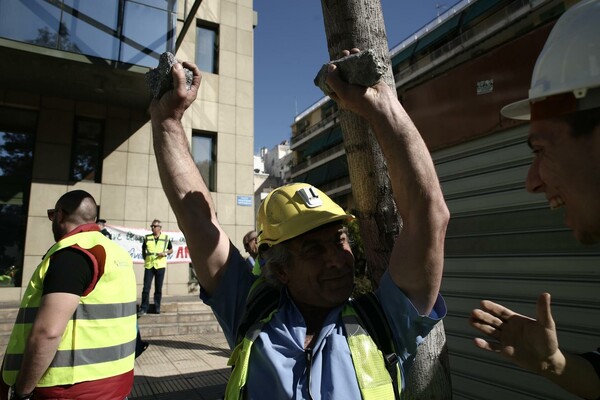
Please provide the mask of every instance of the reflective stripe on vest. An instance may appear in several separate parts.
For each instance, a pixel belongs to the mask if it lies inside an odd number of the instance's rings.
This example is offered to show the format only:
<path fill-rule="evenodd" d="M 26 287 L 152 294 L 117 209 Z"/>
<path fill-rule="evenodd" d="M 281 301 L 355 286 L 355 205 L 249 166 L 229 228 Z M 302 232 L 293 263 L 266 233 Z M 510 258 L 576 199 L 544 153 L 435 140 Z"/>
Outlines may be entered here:
<path fill-rule="evenodd" d="M 17 318 L 8 344 L 2 373 L 4 381 L 10 385 L 14 384 L 21 365 L 26 343 L 41 302 L 43 290 L 43 283 L 53 254 L 62 249 L 76 245 L 86 250 L 100 255 L 99 259 L 104 259 L 104 264 L 95 267 L 97 272 L 103 270 L 103 274 L 97 281 L 92 291 L 79 299 L 79 305 L 65 328 L 54 359 L 38 383 L 37 387 L 46 387 L 71 384 L 115 376 L 131 371 L 134 366 L 135 343 L 137 334 L 136 317 L 136 305 L 137 293 L 135 279 L 131 257 L 125 250 L 96 231 L 79 233 L 66 237 L 51 247 L 33 274 L 22 300 Z"/>
<path fill-rule="evenodd" d="M 137 301 L 121 304 L 79 304 L 71 320 L 76 319 L 101 319 L 123 317 L 130 316 L 136 314 L 137 306 Z M 20 308 L 16 320 L 22 323 L 33 323 L 37 314 L 38 307 Z"/>
<path fill-rule="evenodd" d="M 382 354 L 367 332 L 363 329 L 355 312 L 350 305 L 346 304 L 343 309 L 342 316 L 346 331 L 346 337 L 361 394 L 364 400 L 394 399 L 394 389 Z M 225 399 L 230 400 L 244 399 L 247 386 L 247 379 L 249 362 L 252 346 L 265 324 L 269 322 L 276 310 L 266 318 L 252 325 L 244 338 L 234 349 L 229 359 L 228 363 L 233 369 L 226 388 Z M 396 367 L 398 378 L 398 393 L 401 389 L 400 369 Z"/>
<path fill-rule="evenodd" d="M 363 399 L 394 399 L 395 395 L 390 374 L 387 369 L 383 355 L 369 335 L 362 327 L 356 313 L 350 305 L 346 304 L 343 309 L 342 314 L 342 318 L 346 331 L 347 339 L 356 374 L 357 379 L 361 393 Z M 401 387 L 399 379 L 399 388 Z"/>
<path fill-rule="evenodd" d="M 157 253 L 167 252 L 169 240 L 166 234 L 161 233 L 156 241 L 152 233 L 145 236 L 146 247 L 145 268 L 149 269 L 152 268 L 159 269 L 167 267 L 167 257 L 158 257 Z"/>

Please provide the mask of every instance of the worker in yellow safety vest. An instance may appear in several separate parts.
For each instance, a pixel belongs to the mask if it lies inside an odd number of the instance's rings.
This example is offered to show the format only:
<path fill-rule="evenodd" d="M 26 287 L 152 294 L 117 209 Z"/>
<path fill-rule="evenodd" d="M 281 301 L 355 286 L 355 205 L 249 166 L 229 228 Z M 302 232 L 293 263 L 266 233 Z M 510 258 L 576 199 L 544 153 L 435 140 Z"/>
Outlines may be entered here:
<path fill-rule="evenodd" d="M 173 252 L 171 240 L 166 234 L 162 233 L 162 224 L 160 220 L 154 219 L 151 224 L 152 233 L 145 236 L 142 246 L 142 256 L 144 259 L 144 283 L 140 308 L 138 312 L 138 317 L 147 313 L 149 309 L 149 294 L 153 279 L 155 284 L 154 297 L 154 307 L 156 315 L 161 313 L 162 288 L 167 264 L 167 257 Z"/>
<path fill-rule="evenodd" d="M 3 361 L 1 398 L 5 399 L 10 385 L 9 399 L 51 398 L 92 400 L 103 399 L 123 400 L 132 389 L 136 336 L 136 282 L 131 258 L 127 252 L 102 234 L 96 224 L 97 205 L 93 197 L 83 190 L 74 190 L 63 195 L 48 212 L 56 242 L 47 252 L 34 272 L 24 294 Z"/>

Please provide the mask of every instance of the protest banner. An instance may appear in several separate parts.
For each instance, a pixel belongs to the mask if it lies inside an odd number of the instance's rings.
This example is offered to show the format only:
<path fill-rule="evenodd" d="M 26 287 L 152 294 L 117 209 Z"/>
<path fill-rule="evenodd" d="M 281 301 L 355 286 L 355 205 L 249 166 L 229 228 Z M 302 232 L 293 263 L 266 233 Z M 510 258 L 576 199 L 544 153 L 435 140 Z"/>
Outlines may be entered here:
<path fill-rule="evenodd" d="M 112 240 L 116 242 L 128 252 L 132 258 L 134 263 L 143 265 L 144 261 L 142 257 L 142 245 L 144 237 L 151 232 L 146 229 L 140 228 L 133 228 L 111 225 L 104 225 L 112 236 Z M 168 256 L 168 263 L 191 263 L 188 249 L 185 238 L 182 232 L 174 231 L 161 231 L 168 236 L 172 243 L 173 249 L 173 253 Z"/>

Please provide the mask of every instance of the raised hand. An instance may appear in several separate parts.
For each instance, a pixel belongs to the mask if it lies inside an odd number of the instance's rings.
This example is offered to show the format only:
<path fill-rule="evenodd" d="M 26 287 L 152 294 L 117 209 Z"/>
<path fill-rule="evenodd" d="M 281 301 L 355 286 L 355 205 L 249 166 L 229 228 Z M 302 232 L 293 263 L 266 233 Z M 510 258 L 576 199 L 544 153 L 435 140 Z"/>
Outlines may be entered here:
<path fill-rule="evenodd" d="M 479 338 L 474 339 L 475 345 L 483 349 L 500 353 L 507 357 L 521 367 L 539 373 L 545 373 L 558 368 L 564 363 L 564 358 L 559 349 L 555 324 L 551 314 L 550 299 L 550 294 L 544 293 L 539 296 L 537 303 L 537 320 L 517 313 L 499 304 L 486 300 L 481 301 L 481 308 L 472 311 L 470 320 L 470 324 L 482 333 L 488 336 L 487 340 Z"/>

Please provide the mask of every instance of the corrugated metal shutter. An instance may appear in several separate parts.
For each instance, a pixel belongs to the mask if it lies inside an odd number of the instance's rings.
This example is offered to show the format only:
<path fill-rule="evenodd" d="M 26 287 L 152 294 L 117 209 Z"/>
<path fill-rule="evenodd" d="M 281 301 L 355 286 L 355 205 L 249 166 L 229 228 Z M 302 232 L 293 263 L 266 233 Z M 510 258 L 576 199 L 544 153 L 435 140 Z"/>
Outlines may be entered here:
<path fill-rule="evenodd" d="M 446 240 L 446 262 L 442 289 L 449 311 L 445 322 L 450 358 L 454 399 L 516 400 L 525 399 L 572 399 L 576 398 L 541 377 L 518 368 L 500 355 L 475 348 L 471 340 L 478 334 L 468 323 L 470 312 L 483 299 L 495 300 L 525 315 L 535 316 L 535 303 L 538 295 L 546 291 L 552 294 L 553 314 L 558 327 L 561 348 L 578 353 L 594 350 L 599 347 L 600 317 L 600 246 L 581 246 L 564 225 L 562 211 L 551 211 L 543 195 L 533 195 L 525 191 L 524 181 L 532 156 L 526 144 L 527 127 L 520 127 L 436 152 L 433 157 L 452 216 Z"/>

